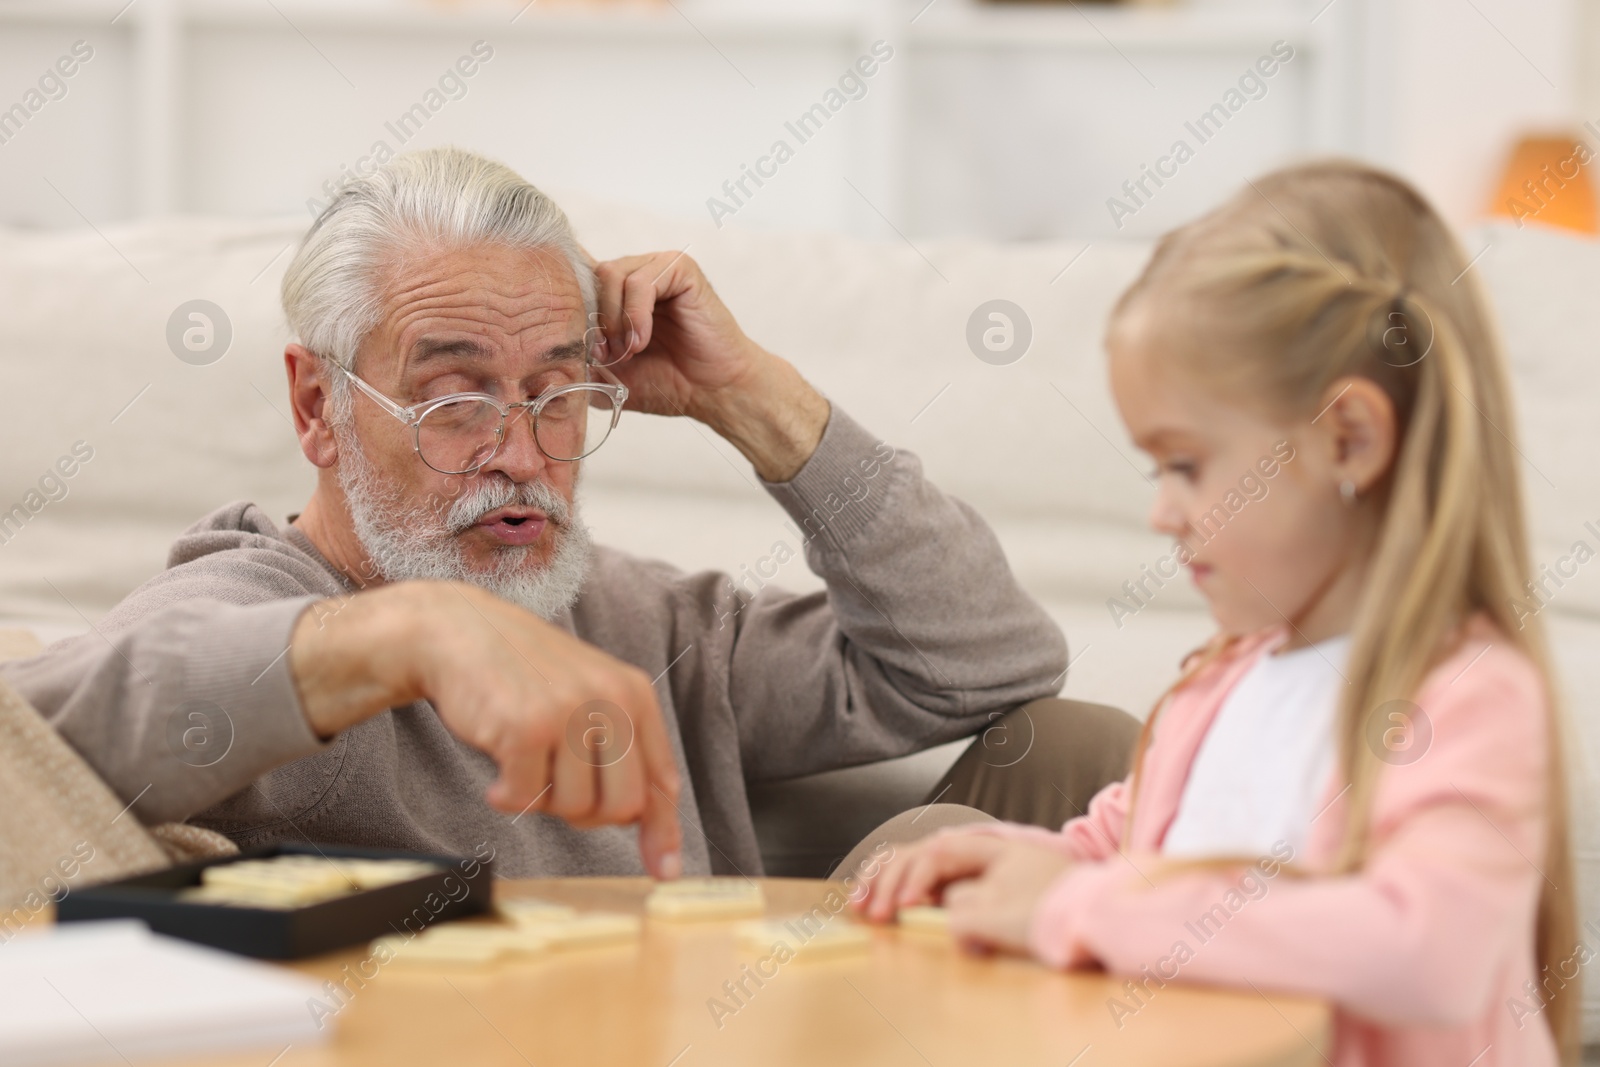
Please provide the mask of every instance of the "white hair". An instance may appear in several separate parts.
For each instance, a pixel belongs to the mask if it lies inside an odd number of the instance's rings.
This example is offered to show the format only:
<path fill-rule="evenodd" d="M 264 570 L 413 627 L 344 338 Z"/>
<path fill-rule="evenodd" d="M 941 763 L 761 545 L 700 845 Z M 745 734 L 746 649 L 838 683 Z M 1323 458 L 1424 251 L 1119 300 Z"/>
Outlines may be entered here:
<path fill-rule="evenodd" d="M 596 310 L 595 277 L 563 211 L 548 197 L 505 165 L 455 147 L 440 147 L 402 154 L 340 189 L 306 234 L 282 280 L 281 299 L 288 323 L 301 345 L 351 371 L 356 353 L 382 316 L 381 270 L 399 253 L 420 248 L 454 248 L 486 243 L 554 252 L 564 259 L 576 275 L 586 314 Z M 342 375 L 333 374 L 334 394 L 344 393 Z"/>

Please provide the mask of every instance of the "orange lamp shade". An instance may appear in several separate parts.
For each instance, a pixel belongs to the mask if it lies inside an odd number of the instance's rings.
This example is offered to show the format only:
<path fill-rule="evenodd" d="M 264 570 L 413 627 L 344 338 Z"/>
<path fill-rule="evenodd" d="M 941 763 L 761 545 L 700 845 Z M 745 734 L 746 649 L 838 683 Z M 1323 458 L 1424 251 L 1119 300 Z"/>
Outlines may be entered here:
<path fill-rule="evenodd" d="M 1490 215 L 1512 219 L 1521 226 L 1529 222 L 1590 234 L 1600 232 L 1595 195 L 1588 166 L 1597 155 L 1583 140 L 1567 135 L 1539 135 L 1523 137 L 1512 150 L 1497 191 L 1489 205 Z"/>

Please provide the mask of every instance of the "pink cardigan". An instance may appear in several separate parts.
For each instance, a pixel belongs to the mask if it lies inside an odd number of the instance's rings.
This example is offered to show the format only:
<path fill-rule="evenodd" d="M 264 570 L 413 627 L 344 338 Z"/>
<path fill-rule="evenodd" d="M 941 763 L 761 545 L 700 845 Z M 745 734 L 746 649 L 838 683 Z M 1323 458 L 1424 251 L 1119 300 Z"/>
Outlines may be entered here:
<path fill-rule="evenodd" d="M 1430 746 L 1413 763 L 1384 767 L 1373 802 L 1371 848 L 1363 870 L 1352 875 L 1328 876 L 1340 844 L 1346 808 L 1343 790 L 1325 793 L 1303 852 L 1291 862 L 1313 878 L 1280 871 L 1239 890 L 1241 874 L 1192 870 L 1161 875 L 1160 847 L 1175 814 L 1199 746 L 1227 694 L 1250 666 L 1285 640 L 1282 628 L 1254 635 L 1172 697 L 1142 760 L 1143 774 L 1126 855 L 1117 851 L 1128 815 L 1129 780 L 1109 786 L 1059 832 L 1004 824 L 986 831 L 1047 845 L 1079 861 L 1046 891 L 1031 922 L 1030 945 L 1036 957 L 1055 967 L 1101 966 L 1133 978 L 1132 991 L 1111 1013 L 1126 1023 L 1170 979 L 1277 990 L 1326 997 L 1336 1005 L 1333 1061 L 1339 1067 L 1543 1067 L 1559 1062 L 1554 1041 L 1526 982 L 1536 980 L 1534 933 L 1545 838 L 1548 745 L 1545 692 L 1536 668 L 1483 619 L 1474 619 L 1456 651 L 1426 676 L 1415 698 L 1432 730 Z"/>

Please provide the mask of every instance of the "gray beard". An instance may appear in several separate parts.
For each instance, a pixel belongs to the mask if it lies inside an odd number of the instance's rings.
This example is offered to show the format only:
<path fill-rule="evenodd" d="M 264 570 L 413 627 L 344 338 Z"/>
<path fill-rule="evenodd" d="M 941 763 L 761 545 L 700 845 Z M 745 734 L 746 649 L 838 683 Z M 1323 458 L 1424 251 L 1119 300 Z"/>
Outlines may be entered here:
<path fill-rule="evenodd" d="M 469 582 L 548 621 L 565 613 L 578 598 L 592 558 L 592 539 L 575 506 L 542 482 L 517 483 L 500 474 L 477 480 L 447 506 L 407 505 L 373 467 L 352 433 L 336 431 L 340 452 L 337 474 L 357 537 L 377 574 L 387 582 L 424 579 Z M 545 512 L 556 536 L 554 553 L 544 567 L 528 565 L 535 546 L 503 546 L 496 549 L 494 562 L 487 571 L 470 568 L 458 537 L 489 512 L 507 506 L 533 507 Z"/>

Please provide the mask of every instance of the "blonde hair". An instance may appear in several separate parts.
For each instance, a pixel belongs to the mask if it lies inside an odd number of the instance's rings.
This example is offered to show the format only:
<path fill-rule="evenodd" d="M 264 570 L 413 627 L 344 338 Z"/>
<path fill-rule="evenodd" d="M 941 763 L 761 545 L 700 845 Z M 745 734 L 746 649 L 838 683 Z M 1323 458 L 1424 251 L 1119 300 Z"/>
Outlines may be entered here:
<path fill-rule="evenodd" d="M 1348 818 L 1336 869 L 1353 872 L 1366 860 L 1373 794 L 1383 764 L 1365 738 L 1369 719 L 1385 703 L 1414 696 L 1425 674 L 1456 647 L 1468 617 L 1484 615 L 1536 666 L 1543 680 L 1548 718 L 1547 838 L 1536 934 L 1539 978 L 1577 946 L 1559 701 L 1540 619 L 1517 617 L 1514 607 L 1531 578 L 1509 384 L 1501 349 L 1464 254 L 1442 220 L 1418 192 L 1392 174 L 1337 160 L 1294 167 L 1261 178 L 1217 210 L 1163 237 L 1141 276 L 1120 299 L 1111 318 L 1113 335 L 1134 309 L 1157 311 L 1202 344 L 1182 344 L 1184 361 L 1220 386 L 1280 413 L 1313 415 L 1337 380 L 1357 375 L 1378 383 L 1394 403 L 1399 437 L 1393 466 L 1373 490 L 1386 502 L 1368 579 L 1356 616 L 1338 725 L 1341 771 L 1349 785 Z M 1555 991 L 1544 1012 L 1566 1062 L 1577 1056 L 1578 982 L 1574 978 Z M 1192 659 L 1166 697 L 1227 656 L 1234 641 L 1221 635 Z M 1132 799 L 1137 800 L 1138 770 L 1156 712 L 1151 712 L 1136 757 Z"/>

